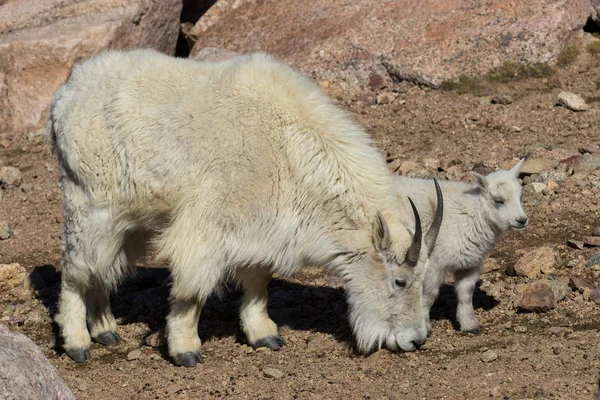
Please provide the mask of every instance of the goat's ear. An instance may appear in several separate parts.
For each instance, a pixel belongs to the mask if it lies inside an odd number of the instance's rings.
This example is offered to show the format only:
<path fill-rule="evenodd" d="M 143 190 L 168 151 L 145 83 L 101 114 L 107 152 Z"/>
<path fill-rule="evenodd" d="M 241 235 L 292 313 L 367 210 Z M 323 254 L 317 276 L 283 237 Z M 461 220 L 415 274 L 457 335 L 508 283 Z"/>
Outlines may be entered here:
<path fill-rule="evenodd" d="M 482 175 L 476 172 L 472 171 L 470 173 L 473 178 L 475 182 L 479 187 L 485 191 L 489 190 L 488 189 L 488 186 L 487 179 Z"/>
<path fill-rule="evenodd" d="M 514 178 L 518 178 L 520 170 L 523 165 L 525 161 L 525 158 L 522 158 L 517 164 L 511 168 L 510 172 L 516 177 Z"/>
<path fill-rule="evenodd" d="M 373 240 L 376 251 L 383 252 L 389 250 L 391 246 L 391 237 L 388 225 L 382 214 L 378 211 L 377 211 L 375 219 L 373 226 Z"/>

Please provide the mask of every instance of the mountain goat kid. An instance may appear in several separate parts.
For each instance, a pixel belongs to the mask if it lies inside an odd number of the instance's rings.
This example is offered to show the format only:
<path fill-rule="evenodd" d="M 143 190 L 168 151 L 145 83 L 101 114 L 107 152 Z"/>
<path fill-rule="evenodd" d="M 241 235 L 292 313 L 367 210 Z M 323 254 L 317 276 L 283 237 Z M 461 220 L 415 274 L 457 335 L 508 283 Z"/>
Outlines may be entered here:
<path fill-rule="evenodd" d="M 479 323 L 473 307 L 473 294 L 483 261 L 494 248 L 502 233 L 511 229 L 523 229 L 528 225 L 528 219 L 521 205 L 521 185 L 517 179 L 524 159 L 508 171 L 497 171 L 485 176 L 472 171 L 476 184 L 444 181 L 440 182 L 444 197 L 444 217 L 435 246 L 428 260 L 426 278 L 424 282 L 423 305 L 429 336 L 431 332 L 429 312 L 439 293 L 440 288 L 447 272 L 454 274 L 458 303 L 456 316 L 462 332 L 479 333 Z M 425 227 L 433 219 L 431 206 L 435 204 L 435 194 L 431 189 L 430 181 L 396 176 L 395 183 L 398 192 L 410 197 L 414 201 Z"/>
<path fill-rule="evenodd" d="M 411 351 L 426 341 L 426 326 L 421 303 L 423 275 L 427 256 L 420 246 L 431 248 L 438 233 L 433 229 L 423 236 L 417 211 L 395 192 L 393 178 L 370 138 L 313 83 L 263 52 L 216 62 L 201 62 L 173 58 L 147 49 L 127 52 L 110 51 L 77 65 L 67 83 L 56 92 L 48 121 L 48 136 L 58 157 L 64 198 L 65 225 L 62 266 L 62 287 L 57 318 L 67 355 L 79 363 L 89 359 L 91 340 L 108 345 L 120 340 L 108 296 L 124 275 L 133 272 L 136 255 L 143 252 L 144 236 L 149 234 L 160 258 L 169 262 L 172 277 L 171 306 L 166 329 L 169 354 L 177 365 L 193 366 L 202 361 L 197 327 L 201 309 L 209 295 L 232 277 L 245 291 L 240 311 L 241 326 L 250 345 L 278 350 L 284 343 L 267 312 L 267 286 L 273 273 L 290 276 L 305 264 L 323 266 L 338 274 L 346 286 L 350 321 L 359 351 L 366 352 L 378 347 Z"/>

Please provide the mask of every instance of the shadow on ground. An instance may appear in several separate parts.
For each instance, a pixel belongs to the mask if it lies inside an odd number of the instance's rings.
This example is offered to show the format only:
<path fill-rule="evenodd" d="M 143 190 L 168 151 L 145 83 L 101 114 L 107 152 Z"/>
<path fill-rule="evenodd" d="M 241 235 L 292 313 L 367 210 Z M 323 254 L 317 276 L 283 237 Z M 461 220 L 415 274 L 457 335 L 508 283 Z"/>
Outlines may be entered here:
<path fill-rule="evenodd" d="M 269 314 L 281 329 L 306 330 L 332 335 L 340 342 L 353 343 L 351 331 L 347 319 L 347 308 L 344 289 L 323 286 L 313 286 L 275 279 L 269 285 Z M 112 297 L 112 310 L 121 325 L 133 323 L 145 323 L 152 332 L 163 328 L 169 309 L 169 297 L 170 274 L 166 268 L 138 268 L 137 275 L 126 280 Z M 202 340 L 235 336 L 238 342 L 245 343 L 245 338 L 239 326 L 238 308 L 243 294 L 232 285 L 224 289 L 221 297 L 211 296 L 203 309 L 199 325 L 199 334 Z M 51 265 L 37 266 L 30 275 L 30 282 L 52 318 L 57 310 L 57 303 L 60 290 L 60 273 Z M 452 286 L 444 285 L 436 302 L 431 311 L 432 318 L 438 320 L 449 319 L 457 328 L 455 314 L 457 300 Z M 474 297 L 475 308 L 491 309 L 500 303 L 477 287 Z M 60 348 L 58 329 L 54 323 L 56 349 Z"/>

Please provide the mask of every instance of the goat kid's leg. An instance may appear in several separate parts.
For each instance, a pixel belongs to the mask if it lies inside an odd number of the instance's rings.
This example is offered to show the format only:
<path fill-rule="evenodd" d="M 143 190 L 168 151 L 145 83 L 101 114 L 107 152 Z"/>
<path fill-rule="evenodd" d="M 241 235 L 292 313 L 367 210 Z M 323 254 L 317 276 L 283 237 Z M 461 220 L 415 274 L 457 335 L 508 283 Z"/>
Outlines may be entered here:
<path fill-rule="evenodd" d="M 472 269 L 456 271 L 454 275 L 456 280 L 455 287 L 458 299 L 457 318 L 461 331 L 476 334 L 480 333 L 480 325 L 473 306 L 473 295 L 479 275 L 479 268 L 472 268 Z"/>
<path fill-rule="evenodd" d="M 266 347 L 272 350 L 278 350 L 285 345 L 285 341 L 281 337 L 278 332 L 277 325 L 269 318 L 267 310 L 268 294 L 267 286 L 272 276 L 269 270 L 258 268 L 239 269 L 236 274 L 236 280 L 244 288 L 244 295 L 240 310 L 240 317 L 241 325 L 249 344 L 255 348 Z"/>
<path fill-rule="evenodd" d="M 423 295 L 422 299 L 423 313 L 426 322 L 427 336 L 430 337 L 432 333 L 432 329 L 430 319 L 430 311 L 437 298 L 446 273 L 445 269 L 439 268 L 435 265 L 430 265 L 425 276 L 423 284 Z"/>
<path fill-rule="evenodd" d="M 86 324 L 86 310 L 85 297 L 86 287 L 73 276 L 65 271 L 63 261 L 63 266 L 61 290 L 59 302 L 59 312 L 54 318 L 60 329 L 60 332 L 64 342 L 63 347 L 70 358 L 79 363 L 87 361 L 90 357 L 90 351 L 91 339 Z"/>

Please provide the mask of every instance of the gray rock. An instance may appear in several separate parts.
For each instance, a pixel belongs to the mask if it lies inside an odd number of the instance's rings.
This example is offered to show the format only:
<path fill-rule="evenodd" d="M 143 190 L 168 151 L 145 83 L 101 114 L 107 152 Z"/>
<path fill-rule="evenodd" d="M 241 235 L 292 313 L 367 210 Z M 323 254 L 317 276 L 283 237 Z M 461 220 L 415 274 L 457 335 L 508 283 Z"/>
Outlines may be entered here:
<path fill-rule="evenodd" d="M 600 251 L 599 251 L 590 256 L 585 265 L 589 267 L 593 266 L 594 265 L 600 265 Z"/>
<path fill-rule="evenodd" d="M 556 302 L 559 302 L 568 296 L 572 291 L 569 285 L 569 280 L 565 278 L 561 279 L 545 280 L 540 280 L 540 282 L 547 284 L 550 288 L 555 298 Z"/>
<path fill-rule="evenodd" d="M 558 104 L 563 106 L 572 111 L 585 111 L 589 109 L 589 105 L 587 105 L 581 96 L 571 92 L 561 91 L 558 95 L 557 100 Z"/>
<path fill-rule="evenodd" d="M 3 221 L 1 222 L 0 223 L 0 240 L 6 240 L 12 237 L 13 232 L 11 227 L 10 225 L 7 221 Z"/>
<path fill-rule="evenodd" d="M 572 247 L 570 248 L 578 249 L 580 250 L 584 248 L 584 242 L 579 240 L 578 240 L 571 239 L 567 240 L 567 246 Z"/>
<path fill-rule="evenodd" d="M 541 158 L 535 159 L 530 159 L 525 162 L 520 170 L 520 175 L 521 177 L 529 175 L 538 174 L 544 171 L 554 169 L 558 165 L 558 161 L 549 159 Z"/>
<path fill-rule="evenodd" d="M 75 398 L 55 369 L 32 340 L 21 334 L 10 332 L 5 325 L 0 324 L 0 398 L 5 399 L 57 399 L 66 400 Z"/>
<path fill-rule="evenodd" d="M 488 350 L 484 352 L 483 352 L 481 356 L 482 361 L 486 363 L 488 363 L 494 361 L 498 359 L 498 354 L 493 350 Z"/>
<path fill-rule="evenodd" d="M 127 354 L 127 359 L 128 361 L 132 361 L 137 359 L 141 356 L 142 352 L 141 349 L 138 348 L 133 350 Z"/>
<path fill-rule="evenodd" d="M 271 378 L 275 379 L 279 379 L 283 377 L 285 374 L 281 370 L 274 368 L 265 368 L 263 371 L 264 375 Z"/>
<path fill-rule="evenodd" d="M 590 299 L 596 303 L 596 304 L 600 305 L 600 287 L 595 287 L 590 293 Z"/>
<path fill-rule="evenodd" d="M 511 95 L 506 93 L 499 93 L 495 95 L 491 98 L 491 103 L 496 104 L 508 105 L 513 103 L 513 99 Z"/>
<path fill-rule="evenodd" d="M 600 169 L 600 155 L 587 153 L 579 157 L 573 164 L 573 169 L 575 173 L 581 173 L 592 172 L 596 170 Z"/>
<path fill-rule="evenodd" d="M 593 225 L 591 232 L 592 236 L 600 236 L 600 225 L 595 225 L 594 227 Z"/>

